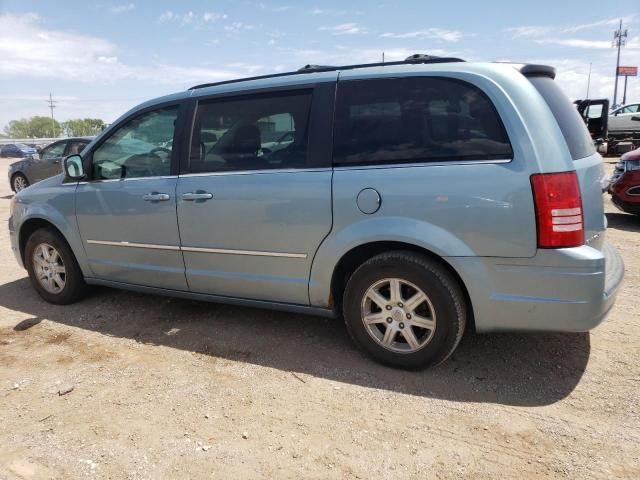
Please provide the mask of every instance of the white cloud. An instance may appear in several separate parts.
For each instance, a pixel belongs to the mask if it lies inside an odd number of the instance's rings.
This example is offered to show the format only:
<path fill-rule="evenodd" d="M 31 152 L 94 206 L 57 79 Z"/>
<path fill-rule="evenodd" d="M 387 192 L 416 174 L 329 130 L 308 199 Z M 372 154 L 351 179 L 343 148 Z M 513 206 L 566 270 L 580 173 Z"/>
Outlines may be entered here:
<path fill-rule="evenodd" d="M 352 35 L 363 34 L 367 33 L 366 29 L 362 27 L 355 23 L 343 23 L 330 27 L 321 27 L 320 30 L 331 31 L 335 35 Z"/>
<path fill-rule="evenodd" d="M 612 45 L 610 41 L 600 40 L 595 40 L 575 39 L 551 38 L 549 39 L 542 39 L 536 40 L 536 43 L 543 44 L 551 44 L 555 45 L 579 48 L 592 49 L 611 49 Z"/>
<path fill-rule="evenodd" d="M 202 16 L 202 20 L 206 23 L 207 22 L 215 21 L 221 19 L 226 19 L 228 15 L 215 12 L 211 12 L 207 11 L 208 12 L 204 12 Z"/>
<path fill-rule="evenodd" d="M 549 26 L 534 25 L 514 27 L 504 29 L 504 31 L 512 36 L 512 38 L 527 38 L 540 45 L 552 45 L 582 49 L 595 50 L 608 50 L 612 48 L 612 38 L 613 30 L 603 31 L 603 27 L 609 27 L 613 28 L 618 26 L 620 18 L 612 18 L 588 23 L 553 27 Z M 640 49 L 640 41 L 639 37 L 628 38 L 625 50 L 636 54 L 635 50 Z M 601 27 L 591 35 L 598 35 L 594 38 L 580 38 L 570 37 L 562 34 L 571 34 L 597 28 Z M 632 15 L 621 18 L 624 25 L 636 22 L 636 17 Z"/>
<path fill-rule="evenodd" d="M 136 7 L 134 3 L 127 3 L 129 4 L 124 4 L 112 6 L 110 9 L 111 13 L 116 14 L 121 14 L 132 10 Z"/>
<path fill-rule="evenodd" d="M 511 34 L 514 38 L 523 37 L 540 37 L 544 35 L 553 34 L 557 35 L 561 33 L 577 33 L 575 32 L 606 26 L 615 27 L 619 25 L 620 18 L 611 18 L 588 23 L 562 26 L 534 25 L 514 27 L 504 29 L 504 31 Z M 636 19 L 635 14 L 622 17 L 623 24 L 633 23 Z"/>
<path fill-rule="evenodd" d="M 224 30 L 231 33 L 237 33 L 241 31 L 246 31 L 255 29 L 253 25 L 241 22 L 232 22 L 231 24 L 227 25 L 224 26 Z"/>
<path fill-rule="evenodd" d="M 171 21 L 175 18 L 177 18 L 177 15 L 176 15 L 170 10 L 164 12 L 159 16 L 158 21 L 160 23 Z"/>
<path fill-rule="evenodd" d="M 41 20 L 36 14 L 17 15 L 5 14 L 0 16 L 0 76 L 4 78 L 14 77 L 55 78 L 71 81 L 102 84 L 129 79 L 149 81 L 154 84 L 173 85 L 180 88 L 196 82 L 222 80 L 240 76 L 238 71 L 226 69 L 213 69 L 156 62 L 148 64 L 130 64 L 122 61 L 118 55 L 118 48 L 110 42 L 102 38 L 48 29 L 41 26 Z M 21 35 L 14 35 L 17 30 Z"/>
<path fill-rule="evenodd" d="M 543 26 L 522 26 L 518 27 L 511 27 L 504 30 L 506 32 L 511 34 L 513 38 L 526 37 L 536 37 L 545 35 L 553 30 L 549 27 Z"/>
<path fill-rule="evenodd" d="M 379 36 L 382 38 L 393 38 L 397 39 L 420 38 L 436 39 L 448 42 L 456 42 L 465 37 L 470 35 L 461 32 L 457 30 L 451 30 L 439 28 L 428 28 L 428 29 L 399 33 L 384 33 Z"/>
<path fill-rule="evenodd" d="M 171 10 L 167 10 L 160 15 L 157 20 L 158 23 L 169 23 L 173 22 L 177 23 L 181 26 L 185 26 L 193 24 L 204 24 L 215 21 L 227 19 L 228 15 L 223 13 L 208 11 L 201 13 L 196 13 L 192 11 L 188 11 L 184 13 L 176 13 Z"/>
<path fill-rule="evenodd" d="M 583 30 L 588 29 L 605 26 L 618 26 L 621 19 L 624 25 L 635 21 L 635 15 L 631 15 L 620 18 L 612 18 L 584 24 L 580 24 L 566 27 L 564 29 L 565 32 L 572 33 Z"/>
<path fill-rule="evenodd" d="M 294 7 L 288 5 L 271 5 L 261 2 L 257 4 L 262 10 L 264 10 L 278 13 L 290 10 Z"/>
<path fill-rule="evenodd" d="M 310 10 L 309 13 L 312 15 L 326 15 L 339 16 L 347 14 L 347 10 L 338 9 L 332 8 L 317 8 L 317 7 Z M 361 14 L 361 12 L 351 12 L 357 14 Z"/>

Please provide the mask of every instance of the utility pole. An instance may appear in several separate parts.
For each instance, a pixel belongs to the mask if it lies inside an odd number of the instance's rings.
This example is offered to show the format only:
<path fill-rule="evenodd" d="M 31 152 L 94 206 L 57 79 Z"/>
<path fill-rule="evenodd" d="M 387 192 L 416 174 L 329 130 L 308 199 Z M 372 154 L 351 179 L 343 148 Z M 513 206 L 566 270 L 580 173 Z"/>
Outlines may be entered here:
<path fill-rule="evenodd" d="M 624 86 L 622 103 L 623 105 L 626 104 L 627 83 L 628 76 L 629 75 L 625 75 Z"/>
<path fill-rule="evenodd" d="M 51 115 L 51 123 L 52 133 L 51 137 L 55 139 L 55 122 L 54 118 L 53 109 L 56 108 L 56 102 L 53 101 L 51 92 L 50 91 L 49 100 L 46 100 L 47 103 L 50 109 Z"/>
<path fill-rule="evenodd" d="M 382 63 L 385 63 L 385 54 L 383 50 L 382 55 Z"/>
<path fill-rule="evenodd" d="M 618 69 L 620 62 L 620 53 L 621 47 L 625 45 L 627 36 L 627 30 L 622 31 L 622 20 L 620 20 L 619 29 L 614 32 L 614 37 L 612 43 L 614 47 L 617 47 L 617 58 L 615 76 L 615 84 L 614 91 L 613 106 L 617 105 L 618 76 Z"/>
<path fill-rule="evenodd" d="M 589 99 L 590 81 L 591 79 L 592 67 L 592 62 L 590 62 L 589 67 L 588 80 L 587 84 L 586 99 Z"/>

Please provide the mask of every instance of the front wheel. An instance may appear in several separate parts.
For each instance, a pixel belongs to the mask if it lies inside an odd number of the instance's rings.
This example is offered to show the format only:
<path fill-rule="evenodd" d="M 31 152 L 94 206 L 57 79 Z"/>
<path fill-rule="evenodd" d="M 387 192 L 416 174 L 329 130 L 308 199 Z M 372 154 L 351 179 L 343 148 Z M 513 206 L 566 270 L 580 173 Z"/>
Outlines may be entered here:
<path fill-rule="evenodd" d="M 414 252 L 394 251 L 378 255 L 370 259 L 358 268 L 348 281 L 344 296 L 343 311 L 348 330 L 356 343 L 373 358 L 389 366 L 405 368 L 423 368 L 436 365 L 447 359 L 454 351 L 461 339 L 466 324 L 466 304 L 460 286 L 447 269 L 438 262 Z"/>
<path fill-rule="evenodd" d="M 16 173 L 11 180 L 11 185 L 13 192 L 17 193 L 29 186 L 29 181 L 24 175 L 20 173 Z"/>
<path fill-rule="evenodd" d="M 25 249 L 25 263 L 32 285 L 42 298 L 51 304 L 70 304 L 82 298 L 87 294 L 88 288 L 74 255 L 67 243 L 61 235 L 52 229 L 45 228 L 37 230 L 28 238 Z"/>

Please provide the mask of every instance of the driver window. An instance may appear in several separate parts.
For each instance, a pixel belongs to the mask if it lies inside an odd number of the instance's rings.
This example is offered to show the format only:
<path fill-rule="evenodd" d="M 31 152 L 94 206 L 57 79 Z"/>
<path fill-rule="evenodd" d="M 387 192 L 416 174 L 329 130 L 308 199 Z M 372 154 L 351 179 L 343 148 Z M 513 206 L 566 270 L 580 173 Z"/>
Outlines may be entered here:
<path fill-rule="evenodd" d="M 170 169 L 173 139 L 178 110 L 178 105 L 153 111 L 138 116 L 129 121 L 119 128 L 101 145 L 93 153 L 93 180 L 149 177 L 170 175 Z"/>
<path fill-rule="evenodd" d="M 311 105 L 311 91 L 299 91 L 264 95 L 252 95 L 227 99 L 199 102 L 195 120 L 190 152 L 190 162 L 189 171 L 195 173 L 226 171 L 302 168 L 306 166 L 307 147 L 307 130 Z"/>
<path fill-rule="evenodd" d="M 43 149 L 41 156 L 42 159 L 45 160 L 62 156 L 65 150 L 66 142 L 61 142 L 50 146 Z"/>

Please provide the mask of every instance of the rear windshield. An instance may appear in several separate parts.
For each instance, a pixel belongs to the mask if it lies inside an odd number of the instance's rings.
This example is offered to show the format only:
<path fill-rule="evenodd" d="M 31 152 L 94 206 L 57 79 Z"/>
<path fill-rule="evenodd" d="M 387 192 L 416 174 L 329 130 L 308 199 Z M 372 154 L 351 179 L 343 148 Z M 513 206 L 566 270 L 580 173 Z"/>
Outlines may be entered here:
<path fill-rule="evenodd" d="M 569 100 L 554 80 L 548 77 L 529 77 L 529 79 L 543 97 L 550 108 L 563 134 L 573 159 L 575 160 L 589 156 L 595 153 L 595 147 L 585 124 L 582 118 L 575 107 Z"/>

